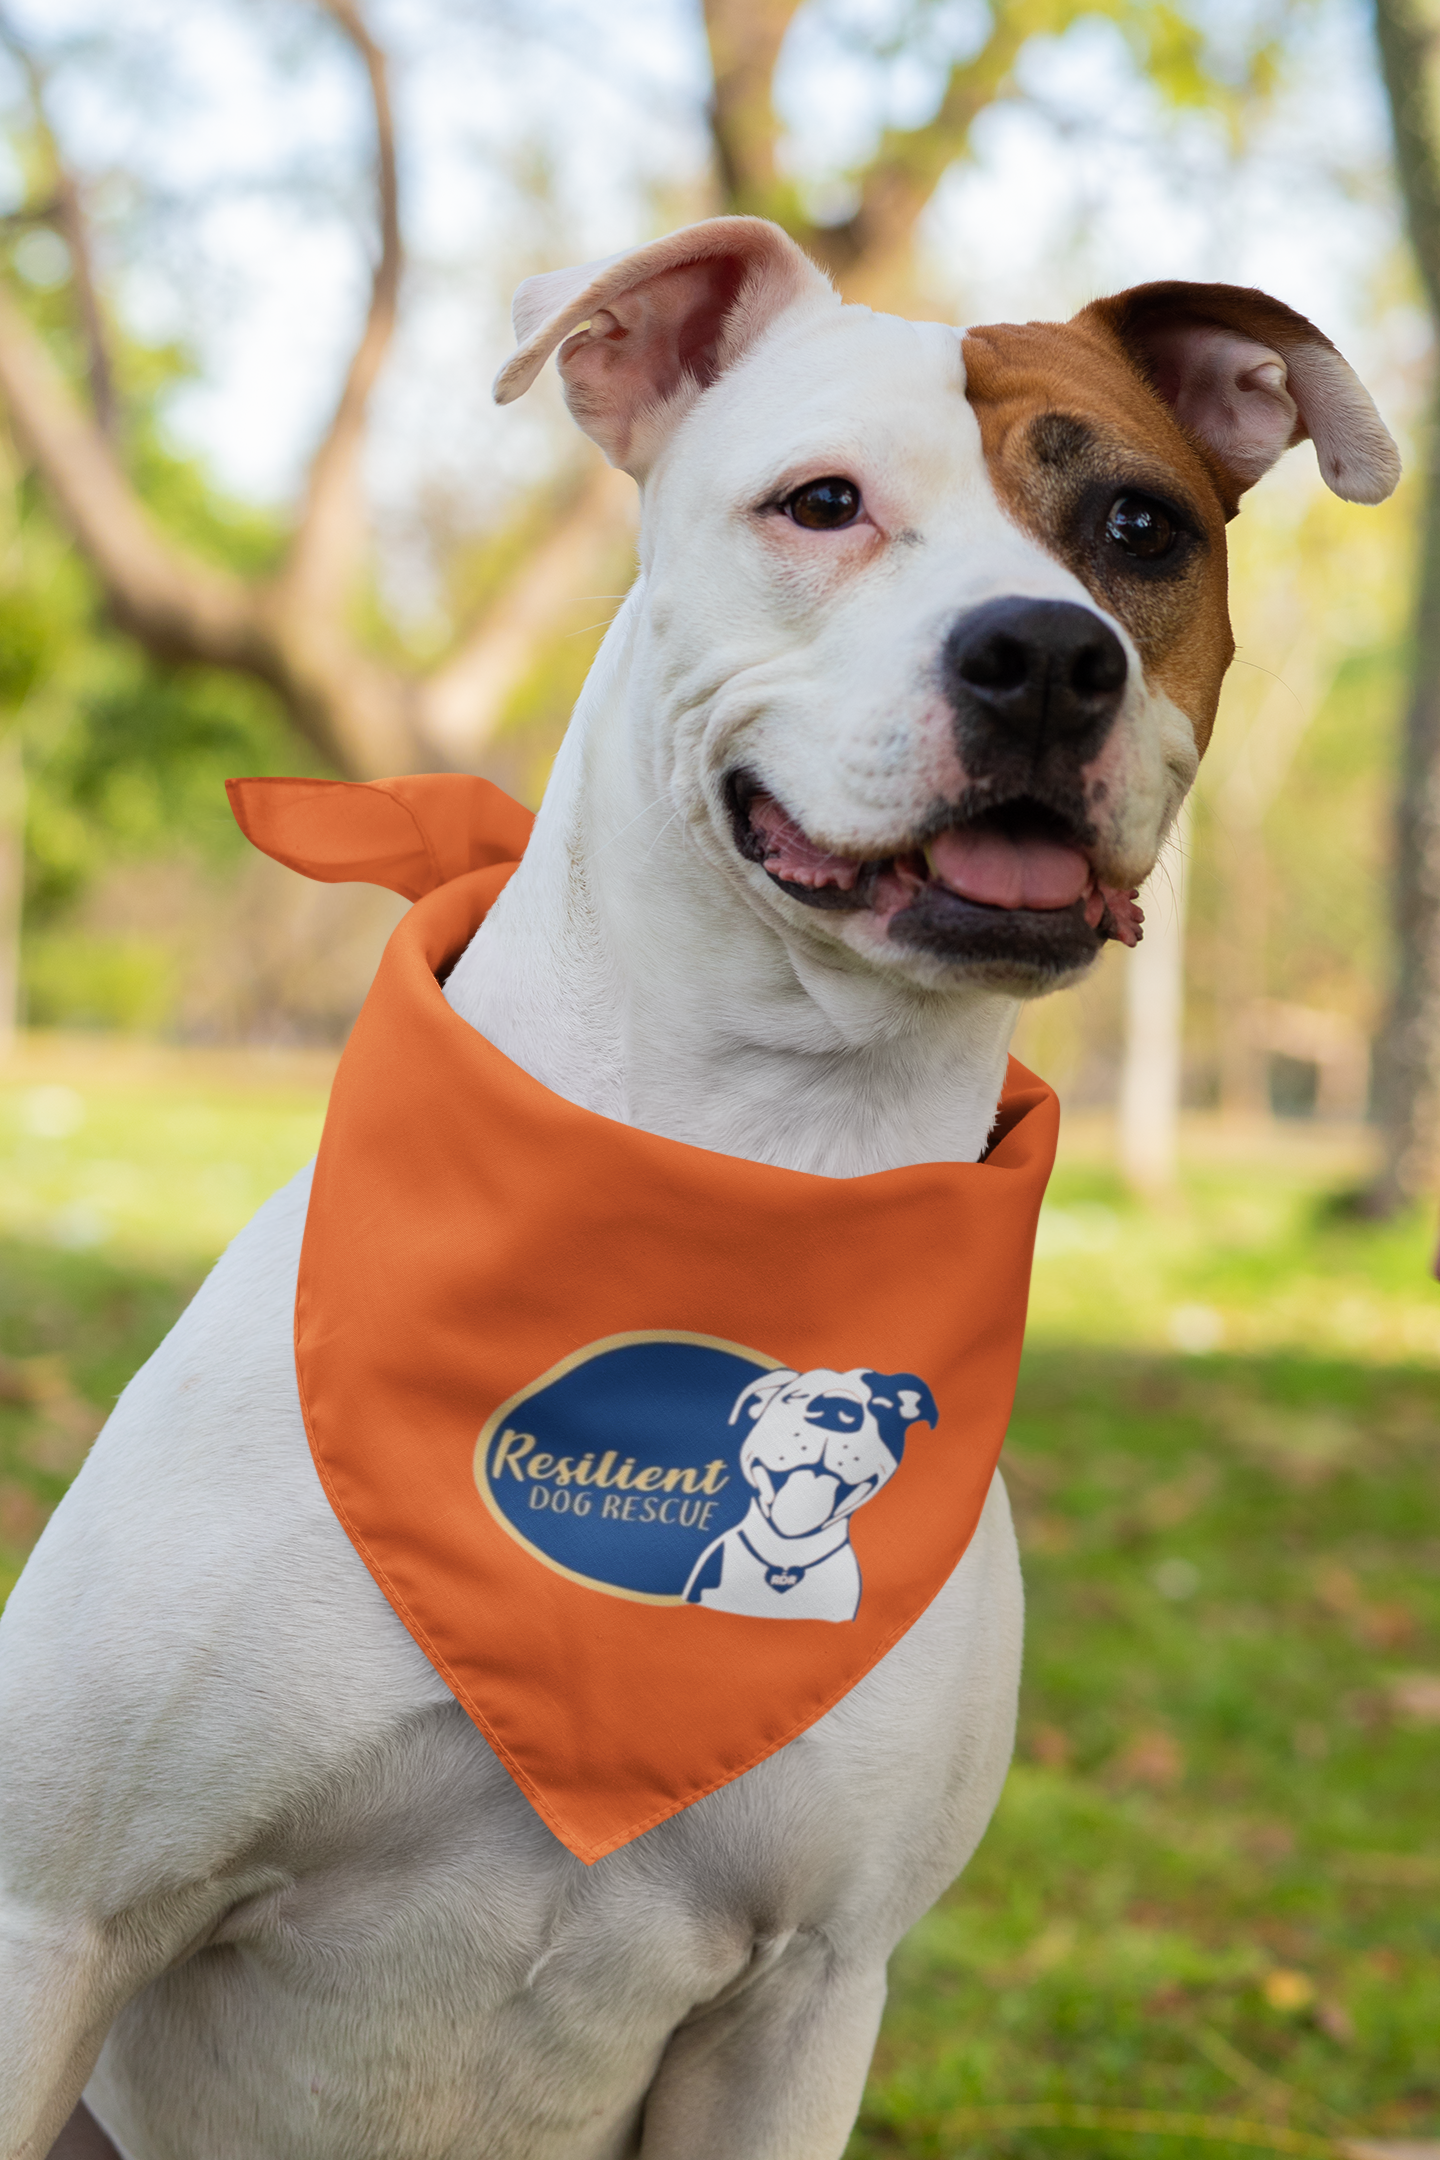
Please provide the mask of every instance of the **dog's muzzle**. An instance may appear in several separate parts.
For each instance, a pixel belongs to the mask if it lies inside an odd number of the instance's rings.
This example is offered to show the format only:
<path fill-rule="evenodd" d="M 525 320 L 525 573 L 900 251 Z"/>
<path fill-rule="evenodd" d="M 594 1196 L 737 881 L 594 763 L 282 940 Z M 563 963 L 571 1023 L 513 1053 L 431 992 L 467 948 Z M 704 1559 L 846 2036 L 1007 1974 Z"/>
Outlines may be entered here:
<path fill-rule="evenodd" d="M 938 663 L 940 685 L 953 712 L 966 783 L 962 799 L 891 855 L 865 860 L 827 849 L 752 775 L 739 771 L 728 782 L 736 847 L 786 891 L 809 907 L 871 912 L 890 939 L 1023 991 L 1046 988 L 1084 968 L 1107 938 L 1138 943 L 1141 918 L 1132 893 L 1104 885 L 1094 864 L 1097 836 L 1087 813 L 1086 769 L 1102 750 L 1125 697 L 1129 667 L 1121 641 L 1096 612 L 1071 603 L 1010 596 L 968 611 L 949 630 Z"/>
<path fill-rule="evenodd" d="M 955 624 L 945 642 L 940 662 L 941 680 L 956 718 L 963 764 L 972 782 L 991 783 L 1007 795 L 1025 788 L 1045 799 L 1069 789 L 1079 799 L 1080 768 L 1098 755 L 1118 713 L 1129 675 L 1126 654 L 1115 632 L 1089 608 L 1066 602 L 1005 596 L 967 613 Z"/>

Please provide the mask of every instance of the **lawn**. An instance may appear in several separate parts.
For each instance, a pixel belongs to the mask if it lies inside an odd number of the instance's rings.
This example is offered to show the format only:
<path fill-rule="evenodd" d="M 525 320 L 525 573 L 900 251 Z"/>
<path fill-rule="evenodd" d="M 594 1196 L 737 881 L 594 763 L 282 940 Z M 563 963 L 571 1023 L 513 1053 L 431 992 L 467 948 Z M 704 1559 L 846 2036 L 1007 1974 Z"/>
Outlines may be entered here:
<path fill-rule="evenodd" d="M 1440 1288 L 1429 1277 L 1432 1222 L 1367 1227 L 1344 1204 L 1365 1169 L 1363 1147 L 1303 1131 L 1232 1136 L 1195 1127 L 1181 1196 L 1159 1209 L 1130 1204 L 1106 1164 L 1102 1137 L 1076 1125 L 1042 1221 L 1028 1344 L 1006 1458 L 1028 1580 L 1027 1664 L 1016 1762 L 994 1824 L 962 1881 L 912 1933 L 894 1960 L 889 2010 L 851 2160 L 972 2153 L 1196 2155 L 1216 2148 L 1199 2137 L 1136 2135 L 1112 2110 L 1202 2117 L 1212 2137 L 1238 2117 L 1252 2136 L 1420 2139 L 1440 2134 Z M 1085 2106 L 1105 2111 L 1100 2130 L 1053 2127 Z M 1027 2107 L 1051 2127 L 999 2127 Z"/>
<path fill-rule="evenodd" d="M 1073 1120 L 1042 1225 L 1030 1338 L 1006 1460 L 1025 1553 L 1030 1610 L 1019 1754 L 996 1820 L 963 1882 L 914 1930 L 894 1960 L 890 2008 L 850 2160 L 980 2153 L 1194 2160 L 1225 2125 L 1301 2154 L 1308 2139 L 1440 2137 L 1440 1288 L 1428 1277 L 1430 1222 L 1368 1227 L 1344 1203 L 1365 1168 L 1363 1142 L 1303 1129 L 1237 1135 L 1193 1125 L 1181 1194 L 1160 1208 L 1129 1202 L 1108 1166 L 1104 1129 Z M 113 1050 L 55 1039 L 31 1043 L 0 1083 L 0 1564 L 9 1582 L 122 1381 L 164 1331 L 227 1236 L 312 1151 L 323 1108 L 325 1061 Z M 1188 2137 L 1156 2134 L 1154 2115 L 1200 2119 Z"/>

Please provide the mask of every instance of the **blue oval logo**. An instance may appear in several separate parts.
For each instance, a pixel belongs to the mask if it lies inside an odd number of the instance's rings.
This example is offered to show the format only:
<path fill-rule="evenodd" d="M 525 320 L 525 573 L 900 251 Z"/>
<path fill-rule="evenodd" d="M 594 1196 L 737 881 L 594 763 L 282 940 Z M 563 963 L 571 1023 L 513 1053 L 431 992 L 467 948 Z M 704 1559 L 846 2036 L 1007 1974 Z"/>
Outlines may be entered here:
<path fill-rule="evenodd" d="M 851 1620 L 861 1600 L 861 1579 L 849 1536 L 850 1517 L 899 1469 L 909 1426 L 937 1418 L 932 1392 L 917 1376 L 864 1370 L 799 1372 L 742 1345 L 692 1334 L 657 1332 L 611 1337 L 576 1352 L 508 1400 L 488 1419 L 475 1448 L 475 1476 L 481 1495 L 501 1525 L 539 1561 L 589 1588 L 650 1603 L 692 1603 L 760 1617 Z"/>

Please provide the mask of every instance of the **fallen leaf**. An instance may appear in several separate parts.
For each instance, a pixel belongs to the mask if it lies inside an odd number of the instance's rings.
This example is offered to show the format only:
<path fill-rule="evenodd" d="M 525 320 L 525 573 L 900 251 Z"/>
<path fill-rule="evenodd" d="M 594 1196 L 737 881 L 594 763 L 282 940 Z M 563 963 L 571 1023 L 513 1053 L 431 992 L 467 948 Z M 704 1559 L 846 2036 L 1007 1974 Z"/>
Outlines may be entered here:
<path fill-rule="evenodd" d="M 1030 1739 L 1030 1753 L 1036 1761 L 1048 1768 L 1061 1769 L 1068 1765 L 1072 1751 L 1069 1737 L 1057 1727 L 1042 1723 L 1033 1729 Z"/>
<path fill-rule="evenodd" d="M 1354 2022 L 1348 2011 L 1341 2003 L 1334 2001 L 1324 2001 L 1319 2004 L 1315 2011 L 1315 2024 L 1336 2044 L 1345 2048 L 1352 2045 L 1356 2037 Z"/>
<path fill-rule="evenodd" d="M 1395 1676 L 1388 1682 L 1387 1691 L 1391 1705 L 1396 1713 L 1424 1724 L 1440 1724 L 1440 1673 L 1412 1672 Z"/>
<path fill-rule="evenodd" d="M 1357 1423 L 1332 1409 L 1289 1409 L 1274 1405 L 1261 1409 L 1248 1403 L 1229 1433 L 1234 1445 L 1274 1475 L 1298 1489 L 1308 1489 L 1324 1483 L 1353 1457 L 1363 1437 Z"/>
<path fill-rule="evenodd" d="M 1074 1541 L 1073 1527 L 1066 1519 L 1053 1513 L 1026 1514 L 1022 1511 L 1017 1525 L 1019 1540 L 1023 1550 L 1043 1555 L 1060 1555 L 1070 1550 Z"/>
<path fill-rule="evenodd" d="M 1242 1841 L 1246 1849 L 1261 1862 L 1275 1863 L 1289 1858 L 1295 1850 L 1295 1834 L 1289 1825 L 1279 1822 L 1261 1822 L 1248 1825 L 1242 1833 Z"/>
<path fill-rule="evenodd" d="M 1184 1774 L 1184 1759 L 1180 1747 L 1171 1734 L 1163 1728 L 1153 1728 L 1134 1735 L 1113 1766 L 1113 1774 L 1121 1783 L 1144 1785 L 1156 1790 L 1166 1790 L 1174 1786 Z"/>
<path fill-rule="evenodd" d="M 1363 2139 L 1342 2141 L 1338 2149 L 1350 2160 L 1440 2160 L 1440 2141 L 1422 2140 Z"/>
<path fill-rule="evenodd" d="M 1356 1616 L 1357 1631 L 1370 1647 L 1380 1649 L 1394 1649 L 1410 1641 L 1416 1631 L 1415 1617 L 1408 1607 L 1397 1600 L 1365 1606 Z"/>
<path fill-rule="evenodd" d="M 1364 1601 L 1359 1581 L 1352 1570 L 1336 1563 L 1327 1563 L 1316 1569 L 1315 1586 L 1318 1601 L 1330 1612 L 1342 1617 L 1351 1617 L 1363 1607 Z"/>
<path fill-rule="evenodd" d="M 1262 1993 L 1269 2007 L 1283 2013 L 1292 2014 L 1307 2008 L 1314 2002 L 1316 1990 L 1314 1984 L 1308 1976 L 1297 1970 L 1289 1968 L 1274 1968 L 1266 1976 L 1262 1984 Z"/>
<path fill-rule="evenodd" d="M 1063 1919 L 1049 1923 L 1029 1944 L 1018 1959 L 1015 1969 L 1020 1976 L 1029 1979 L 1037 1978 L 1061 1964 L 1071 1955 L 1077 1940 L 1077 1929 L 1073 1922 Z"/>
<path fill-rule="evenodd" d="M 49 1512 L 27 1488 L 15 1483 L 0 1484 L 0 1542 L 24 1550 L 33 1546 L 45 1524 Z"/>
<path fill-rule="evenodd" d="M 1440 1855 L 1424 1853 L 1392 1853 L 1360 1851 L 1336 1854 L 1331 1861 L 1332 1870 L 1343 1880 L 1385 1887 L 1427 1888 L 1440 1883 Z M 1394 1956 L 1389 1951 L 1376 1951 L 1370 1954 L 1370 1962 Z M 1397 1961 L 1393 1970 L 1400 1969 Z"/>
<path fill-rule="evenodd" d="M 1134 1510 L 1137 1525 L 1153 1533 L 1177 1528 L 1211 1497 L 1218 1480 L 1218 1473 L 1213 1463 L 1201 1462 L 1192 1466 L 1180 1477 L 1153 1487 L 1140 1498 Z"/>

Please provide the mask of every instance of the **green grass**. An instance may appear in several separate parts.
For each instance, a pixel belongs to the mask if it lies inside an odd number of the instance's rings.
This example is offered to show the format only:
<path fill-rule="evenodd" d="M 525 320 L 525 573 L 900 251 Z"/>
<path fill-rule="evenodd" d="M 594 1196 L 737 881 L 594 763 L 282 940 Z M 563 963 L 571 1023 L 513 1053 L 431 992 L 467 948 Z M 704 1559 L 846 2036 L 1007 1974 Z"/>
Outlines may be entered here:
<path fill-rule="evenodd" d="M 179 1054 L 96 1041 L 39 1037 L 26 1044 L 0 1080 L 0 1598 L 7 1594 L 29 1550 L 123 1384 L 173 1324 L 214 1258 L 264 1198 L 313 1155 L 323 1118 L 328 1061 L 322 1058 Z"/>
<path fill-rule="evenodd" d="M 1273 2131 L 1420 2138 L 1440 2133 L 1440 1289 L 1430 1278 L 1431 1219 L 1368 1227 L 1335 1203 L 1356 1172 L 1303 1136 L 1277 1134 L 1230 1161 L 1200 1143 L 1180 1197 L 1155 1210 L 1130 1203 L 1091 1146 L 1058 1170 L 1036 1270 L 1031 1329 L 1006 1458 L 1028 1581 L 1027 1657 L 1017 1758 L 994 1824 L 962 1880 L 913 1931 L 894 1960 L 889 2008 L 851 2158 L 1124 2153 L 1146 2160 L 1214 2151 L 1207 2139 L 1126 2131 L 1123 2110 L 1204 2117 L 1211 2137 L 1234 2117 Z M 1048 2104 L 1058 2113 L 1109 2111 L 1096 2128 L 994 2128 L 996 2113 Z"/>
<path fill-rule="evenodd" d="M 1028 1347 L 1007 1455 L 1028 1580 L 1028 1650 L 1017 1760 L 995 1821 L 969 1871 L 896 1954 L 889 2011 L 850 2160 L 988 2153 L 1179 2160 L 1217 2149 L 1197 2136 L 1155 2136 L 1154 2116 L 1200 2117 L 1209 2133 L 1440 2136 L 1440 1289 L 1428 1278 L 1429 1220 L 1369 1228 L 1334 1203 L 1358 1174 L 1355 1146 L 1292 1133 L 1227 1140 L 1197 1125 L 1181 1197 L 1157 1209 L 1129 1202 L 1106 1164 L 1101 1137 L 1076 1124 L 1044 1221 Z M 81 1458 L 99 1417 L 253 1206 L 312 1152 L 323 1104 L 323 1070 L 292 1062 L 112 1053 L 55 1043 L 34 1045 L 0 1090 L 0 1353 L 0 1560 L 11 1576 Z"/>
<path fill-rule="evenodd" d="M 1071 2100 L 1130 2108 L 1269 2115 L 1326 2132 L 1346 2121 L 1389 2136 L 1433 2134 L 1440 2122 L 1440 1866 L 1435 1776 L 1440 1702 L 1440 1497 L 1436 1491 L 1437 1373 L 1280 1354 L 1251 1359 L 1148 1357 L 1042 1341 L 1028 1352 L 1008 1455 L 1028 1581 L 1027 1667 L 1017 1761 L 994 1825 L 961 1883 L 912 1934 L 895 1961 L 891 2005 L 854 2155 L 941 2155 L 997 2143 L 965 2129 L 965 2110 L 984 2104 Z M 1030 2132 L 1001 2142 L 1023 2152 L 1091 2141 Z"/>

